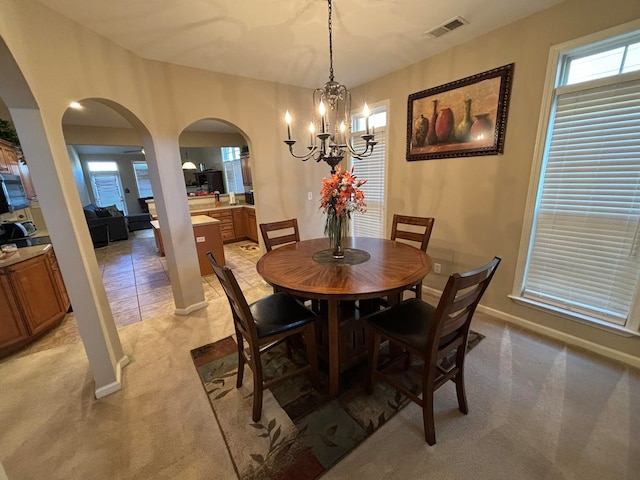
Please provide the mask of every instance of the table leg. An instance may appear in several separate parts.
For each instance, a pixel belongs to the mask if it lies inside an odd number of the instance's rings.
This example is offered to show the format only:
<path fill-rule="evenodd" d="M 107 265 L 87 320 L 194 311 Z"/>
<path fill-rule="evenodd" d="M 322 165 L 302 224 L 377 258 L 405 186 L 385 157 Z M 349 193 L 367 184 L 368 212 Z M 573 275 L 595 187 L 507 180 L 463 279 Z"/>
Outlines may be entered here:
<path fill-rule="evenodd" d="M 329 357 L 329 394 L 332 396 L 337 396 L 339 389 L 339 371 L 340 367 L 339 360 L 339 300 L 328 300 L 328 335 Z"/>
<path fill-rule="evenodd" d="M 391 358 L 399 357 L 402 353 L 402 349 L 395 344 L 389 342 L 389 354 Z M 396 304 L 400 302 L 402 298 L 402 293 L 398 294 L 387 295 L 387 301 L 390 306 Z"/>

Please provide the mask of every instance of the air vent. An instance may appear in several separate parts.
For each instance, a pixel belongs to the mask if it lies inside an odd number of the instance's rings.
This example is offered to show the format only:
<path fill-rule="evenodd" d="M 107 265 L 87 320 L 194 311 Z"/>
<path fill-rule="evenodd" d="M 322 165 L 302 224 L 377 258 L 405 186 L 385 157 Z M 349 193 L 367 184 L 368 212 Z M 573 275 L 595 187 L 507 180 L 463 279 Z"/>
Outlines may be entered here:
<path fill-rule="evenodd" d="M 424 34 L 434 38 L 438 38 L 447 33 L 451 31 L 469 23 L 469 22 L 461 17 L 456 17 L 451 19 L 443 24 L 428 31 Z"/>

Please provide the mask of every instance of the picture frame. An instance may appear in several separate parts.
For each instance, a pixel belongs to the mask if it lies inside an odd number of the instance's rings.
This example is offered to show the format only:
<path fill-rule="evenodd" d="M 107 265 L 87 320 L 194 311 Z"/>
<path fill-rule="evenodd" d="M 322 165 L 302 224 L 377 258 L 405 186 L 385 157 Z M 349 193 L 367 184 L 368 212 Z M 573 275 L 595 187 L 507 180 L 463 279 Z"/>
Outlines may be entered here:
<path fill-rule="evenodd" d="M 406 160 L 410 161 L 473 156 L 503 154 L 506 124 L 514 67 L 513 63 L 481 73 L 409 95 L 408 103 Z"/>

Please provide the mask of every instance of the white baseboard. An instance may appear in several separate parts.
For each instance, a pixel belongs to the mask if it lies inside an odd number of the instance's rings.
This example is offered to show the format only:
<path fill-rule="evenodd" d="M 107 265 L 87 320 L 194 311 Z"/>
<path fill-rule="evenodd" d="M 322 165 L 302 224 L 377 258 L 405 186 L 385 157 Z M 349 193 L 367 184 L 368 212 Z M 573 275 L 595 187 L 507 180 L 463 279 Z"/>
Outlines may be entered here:
<path fill-rule="evenodd" d="M 130 361 L 129 357 L 125 354 L 116 364 L 116 380 L 108 384 L 98 388 L 96 388 L 95 393 L 96 398 L 99 399 L 107 396 L 115 392 L 120 390 L 122 387 L 122 370 Z"/>
<path fill-rule="evenodd" d="M 176 308 L 175 310 L 175 314 L 178 315 L 185 316 L 190 314 L 193 312 L 206 307 L 208 306 L 208 302 L 207 301 L 203 301 L 189 306 L 185 308 Z"/>
<path fill-rule="evenodd" d="M 491 308 L 479 305 L 477 309 L 481 312 L 542 335 L 548 337 L 573 345 L 614 360 L 622 362 L 633 367 L 640 368 L 640 358 L 629 354 L 612 349 L 555 329 L 541 325 L 507 313 Z M 423 290 L 432 295 L 440 296 L 442 292 L 429 287 L 423 287 Z"/>

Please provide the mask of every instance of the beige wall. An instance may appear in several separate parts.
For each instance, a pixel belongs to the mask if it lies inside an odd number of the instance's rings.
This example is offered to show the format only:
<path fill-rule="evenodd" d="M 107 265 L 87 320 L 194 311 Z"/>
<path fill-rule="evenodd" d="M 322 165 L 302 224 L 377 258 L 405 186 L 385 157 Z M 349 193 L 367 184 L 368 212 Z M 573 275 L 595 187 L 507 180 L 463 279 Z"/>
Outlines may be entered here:
<path fill-rule="evenodd" d="M 387 222 L 394 212 L 434 216 L 436 222 L 429 253 L 443 265 L 443 275 L 429 275 L 426 284 L 440 289 L 447 273 L 479 265 L 498 253 L 504 260 L 483 303 L 502 312 L 639 357 L 640 343 L 518 306 L 508 299 L 513 283 L 547 61 L 550 46 L 640 17 L 640 3 L 627 0 L 568 0 L 558 6 L 498 30 L 459 47 L 354 89 L 354 105 L 389 99 L 389 158 Z M 175 248 L 192 248 L 188 239 L 179 237 L 180 217 L 187 212 L 187 204 L 170 198 L 183 191 L 182 178 L 172 164 L 183 128 L 202 118 L 220 118 L 236 126 L 250 147 L 258 223 L 297 216 L 303 239 L 322 235 L 323 219 L 316 204 L 320 181 L 327 172 L 326 165 L 291 159 L 283 144 L 283 111 L 305 112 L 310 99 L 308 90 L 143 60 L 29 0 L 0 0 L 0 34 L 11 50 L 41 110 L 54 161 L 62 183 L 73 183 L 60 122 L 69 101 L 102 97 L 124 106 L 149 130 L 150 138 L 141 133 L 141 142 L 158 164 L 153 186 L 166 200 L 159 203 L 160 219 L 176 227 Z M 405 162 L 407 95 L 513 62 L 515 70 L 504 155 L 414 162 Z M 38 172 L 37 159 L 32 167 L 36 189 L 46 188 L 46 178 Z M 78 201 L 68 200 L 75 216 L 82 215 Z M 175 273 L 180 280 L 186 267 L 178 266 Z M 314 200 L 307 201 L 307 191 L 313 192 Z M 55 214 L 51 205 L 44 215 Z"/>
<path fill-rule="evenodd" d="M 515 304 L 507 296 L 512 291 L 530 175 L 549 52 L 551 46 L 637 19 L 640 15 L 640 2 L 617 0 L 605 3 L 594 0 L 568 0 L 560 5 L 497 30 L 463 45 L 357 88 L 354 92 L 354 103 L 363 98 L 371 102 L 389 99 L 389 159 L 387 223 L 394 213 L 433 216 L 436 220 L 428 251 L 435 261 L 442 263 L 442 275 L 430 274 L 425 281 L 426 285 L 442 289 L 447 274 L 480 265 L 498 254 L 504 259 L 482 303 L 507 314 L 571 334 L 640 358 L 640 339 L 622 337 Z M 407 95 L 514 62 L 515 68 L 503 155 L 407 162 L 405 158 Z"/>

